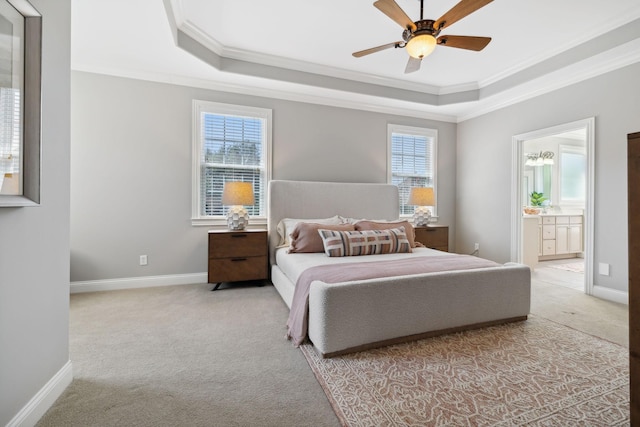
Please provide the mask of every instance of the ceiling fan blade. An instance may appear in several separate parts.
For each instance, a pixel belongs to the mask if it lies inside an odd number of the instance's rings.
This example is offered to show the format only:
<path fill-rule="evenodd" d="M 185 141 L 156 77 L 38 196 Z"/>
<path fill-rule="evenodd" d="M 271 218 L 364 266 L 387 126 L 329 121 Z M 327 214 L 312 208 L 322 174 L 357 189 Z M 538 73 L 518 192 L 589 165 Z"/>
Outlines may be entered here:
<path fill-rule="evenodd" d="M 407 64 L 405 70 L 405 74 L 411 73 L 419 70 L 421 65 L 421 59 L 415 58 L 410 56 Z"/>
<path fill-rule="evenodd" d="M 441 29 L 449 26 L 493 1 L 494 0 L 462 0 L 448 11 L 434 23 L 434 28 Z"/>
<path fill-rule="evenodd" d="M 489 37 L 461 36 L 449 35 L 441 36 L 437 39 L 438 45 L 442 45 L 444 46 L 465 49 L 475 51 L 479 51 L 483 49 L 488 45 L 492 38 Z"/>
<path fill-rule="evenodd" d="M 383 50 L 394 47 L 398 46 L 403 42 L 395 42 L 387 44 L 367 49 L 361 51 L 355 52 L 352 55 L 357 58 Z"/>
<path fill-rule="evenodd" d="M 400 7 L 394 0 L 378 0 L 374 2 L 374 6 L 405 29 L 409 28 L 413 31 L 415 31 L 416 27 L 414 23 L 404 11 Z"/>

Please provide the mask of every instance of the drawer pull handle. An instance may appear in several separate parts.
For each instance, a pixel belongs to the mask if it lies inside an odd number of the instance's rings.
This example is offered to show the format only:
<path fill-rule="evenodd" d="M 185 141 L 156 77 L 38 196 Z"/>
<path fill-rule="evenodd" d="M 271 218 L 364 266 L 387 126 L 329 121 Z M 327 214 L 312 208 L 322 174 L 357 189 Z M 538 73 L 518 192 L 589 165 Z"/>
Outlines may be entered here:
<path fill-rule="evenodd" d="M 247 234 L 232 234 L 232 238 L 243 238 L 247 237 Z"/>
<path fill-rule="evenodd" d="M 248 259 L 246 258 L 232 258 L 231 261 L 234 262 L 238 262 L 245 261 Z"/>

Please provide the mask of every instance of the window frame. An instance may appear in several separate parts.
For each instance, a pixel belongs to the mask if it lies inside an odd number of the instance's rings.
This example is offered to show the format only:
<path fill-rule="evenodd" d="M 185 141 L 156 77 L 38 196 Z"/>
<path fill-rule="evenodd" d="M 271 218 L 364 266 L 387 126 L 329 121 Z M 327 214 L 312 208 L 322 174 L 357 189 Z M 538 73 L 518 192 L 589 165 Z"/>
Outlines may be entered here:
<path fill-rule="evenodd" d="M 216 216 L 204 216 L 200 214 L 201 202 L 200 192 L 201 178 L 201 169 L 202 127 L 201 118 L 203 113 L 233 116 L 257 118 L 264 120 L 262 155 L 264 166 L 264 181 L 261 187 L 261 207 L 262 215 L 250 217 L 249 227 L 256 226 L 265 227 L 267 222 L 268 191 L 267 193 L 268 184 L 271 179 L 272 135 L 272 109 L 207 101 L 194 99 L 192 103 L 192 207 L 191 221 L 192 226 L 226 226 L 226 216 L 222 215 Z"/>
<path fill-rule="evenodd" d="M 437 162 L 438 130 L 431 128 L 402 125 L 389 123 L 387 126 L 387 183 L 392 184 L 393 171 L 392 168 L 392 140 L 393 134 L 401 134 L 421 136 L 428 138 L 432 138 L 431 151 L 431 157 L 433 177 L 434 205 L 431 210 L 433 222 L 437 222 L 438 218 L 437 210 L 438 202 L 437 177 Z M 404 214 L 400 213 L 400 218 L 411 218 L 413 214 Z M 399 207 L 401 213 L 402 200 L 399 200 Z"/>

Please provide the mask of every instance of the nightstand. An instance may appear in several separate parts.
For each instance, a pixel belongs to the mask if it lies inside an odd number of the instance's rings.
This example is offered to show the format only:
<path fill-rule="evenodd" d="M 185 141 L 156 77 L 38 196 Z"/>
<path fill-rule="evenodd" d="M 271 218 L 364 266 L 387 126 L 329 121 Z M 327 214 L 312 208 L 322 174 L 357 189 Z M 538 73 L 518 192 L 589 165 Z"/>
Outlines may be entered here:
<path fill-rule="evenodd" d="M 448 243 L 449 239 L 449 227 L 445 225 L 431 225 L 429 226 L 418 226 L 414 227 L 415 233 L 415 240 L 430 248 L 447 252 L 449 251 L 449 247 Z"/>
<path fill-rule="evenodd" d="M 222 282 L 231 282 L 268 279 L 268 243 L 266 230 L 244 230 L 240 231 L 220 230 L 209 230 L 208 235 L 208 282 L 214 284 L 213 292 L 219 287 Z"/>

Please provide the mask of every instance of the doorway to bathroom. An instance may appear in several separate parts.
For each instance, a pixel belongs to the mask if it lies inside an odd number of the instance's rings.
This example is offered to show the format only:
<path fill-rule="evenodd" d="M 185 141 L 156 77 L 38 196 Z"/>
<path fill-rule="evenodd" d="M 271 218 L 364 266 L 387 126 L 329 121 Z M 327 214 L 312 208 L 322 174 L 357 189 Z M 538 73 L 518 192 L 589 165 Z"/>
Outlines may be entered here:
<path fill-rule="evenodd" d="M 593 165 L 594 119 L 590 118 L 549 128 L 513 136 L 512 218 L 511 247 L 512 260 L 530 265 L 533 279 L 582 291 L 588 294 L 592 294 L 593 232 Z"/>

